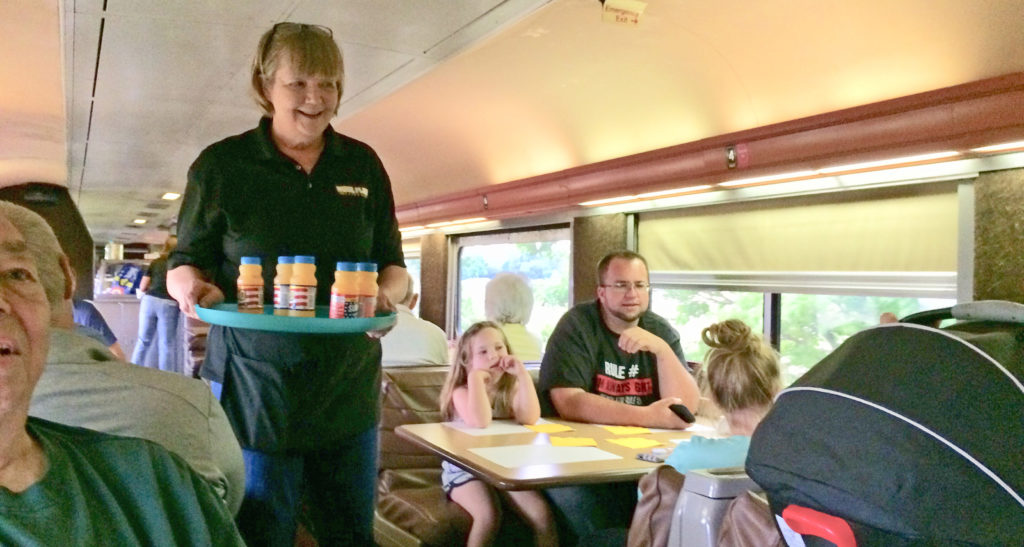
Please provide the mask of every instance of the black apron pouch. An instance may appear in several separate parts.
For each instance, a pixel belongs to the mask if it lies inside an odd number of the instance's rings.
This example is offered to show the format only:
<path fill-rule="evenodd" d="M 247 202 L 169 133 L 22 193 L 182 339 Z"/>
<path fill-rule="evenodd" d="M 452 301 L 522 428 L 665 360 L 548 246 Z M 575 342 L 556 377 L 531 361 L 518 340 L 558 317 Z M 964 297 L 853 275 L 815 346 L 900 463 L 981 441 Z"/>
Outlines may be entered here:
<path fill-rule="evenodd" d="M 290 422 L 294 406 L 294 390 L 290 389 L 294 367 L 299 365 L 266 362 L 230 354 L 225 374 L 221 403 L 242 448 L 269 453 L 279 453 L 288 451 L 290 442 L 289 433 L 292 429 Z"/>

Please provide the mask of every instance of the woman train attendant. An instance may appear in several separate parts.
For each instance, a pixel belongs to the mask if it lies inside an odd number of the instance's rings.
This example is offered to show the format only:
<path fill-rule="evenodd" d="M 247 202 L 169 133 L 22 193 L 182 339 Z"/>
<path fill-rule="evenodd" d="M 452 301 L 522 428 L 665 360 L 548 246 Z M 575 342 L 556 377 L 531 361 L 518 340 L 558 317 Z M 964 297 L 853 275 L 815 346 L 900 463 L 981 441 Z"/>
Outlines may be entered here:
<path fill-rule="evenodd" d="M 194 315 L 194 306 L 235 300 L 235 281 L 241 256 L 260 256 L 268 264 L 278 256 L 313 255 L 318 258 L 316 303 L 328 303 L 335 260 L 374 262 L 380 267 L 378 310 L 391 310 L 394 297 L 404 288 L 404 263 L 389 180 L 377 155 L 365 144 L 335 132 L 329 123 L 339 107 L 343 76 L 343 58 L 329 28 L 288 22 L 275 25 L 261 37 L 252 67 L 252 88 L 264 115 L 257 128 L 215 143 L 204 150 L 190 168 L 178 226 L 179 245 L 170 258 L 169 290 L 185 312 Z M 202 375 L 222 385 L 221 402 L 244 449 L 247 477 L 246 496 L 238 518 L 239 528 L 249 545 L 291 545 L 300 498 L 308 509 L 312 531 L 322 545 L 371 544 L 376 467 L 378 406 L 381 350 L 377 334 L 298 335 L 213 326 Z M 274 267 L 262 268 L 267 290 L 273 286 Z"/>

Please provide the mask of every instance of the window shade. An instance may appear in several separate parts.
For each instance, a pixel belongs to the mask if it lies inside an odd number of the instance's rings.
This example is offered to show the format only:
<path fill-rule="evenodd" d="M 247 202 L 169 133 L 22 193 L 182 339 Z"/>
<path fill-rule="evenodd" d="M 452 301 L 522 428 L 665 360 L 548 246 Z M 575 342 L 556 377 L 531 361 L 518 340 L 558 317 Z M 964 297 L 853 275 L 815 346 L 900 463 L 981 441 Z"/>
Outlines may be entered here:
<path fill-rule="evenodd" d="M 957 271 L 957 196 L 955 190 L 877 199 L 851 200 L 850 196 L 838 193 L 825 198 L 795 199 L 643 213 L 639 219 L 639 251 L 647 258 L 651 271 Z"/>

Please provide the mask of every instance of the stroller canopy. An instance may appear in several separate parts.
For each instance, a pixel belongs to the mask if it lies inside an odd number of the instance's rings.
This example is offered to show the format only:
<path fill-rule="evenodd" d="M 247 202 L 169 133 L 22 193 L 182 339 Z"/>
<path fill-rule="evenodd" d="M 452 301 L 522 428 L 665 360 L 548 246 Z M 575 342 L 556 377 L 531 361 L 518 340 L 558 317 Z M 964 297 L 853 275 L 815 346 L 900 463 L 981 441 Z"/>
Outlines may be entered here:
<path fill-rule="evenodd" d="M 958 325 L 946 330 L 901 323 L 879 326 L 854 335 L 777 397 L 775 405 L 753 435 L 746 466 L 749 475 L 765 490 L 775 512 L 792 503 L 847 519 L 856 530 L 879 533 L 875 537 L 904 538 L 911 541 L 958 541 L 987 544 L 1020 542 L 1024 534 L 1024 326 L 1005 323 L 979 322 Z"/>

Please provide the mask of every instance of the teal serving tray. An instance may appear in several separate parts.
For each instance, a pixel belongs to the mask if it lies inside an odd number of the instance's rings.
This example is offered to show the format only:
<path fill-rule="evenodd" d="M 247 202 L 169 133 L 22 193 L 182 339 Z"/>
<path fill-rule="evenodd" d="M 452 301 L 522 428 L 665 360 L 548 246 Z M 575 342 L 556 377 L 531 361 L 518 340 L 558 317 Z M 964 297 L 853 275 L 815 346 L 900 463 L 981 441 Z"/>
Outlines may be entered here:
<path fill-rule="evenodd" d="M 287 333 L 324 334 L 339 334 L 360 333 L 383 329 L 395 323 L 396 317 L 394 312 L 370 318 L 329 318 L 329 306 L 316 306 L 316 317 L 295 317 L 274 315 L 273 305 L 265 305 L 263 314 L 238 312 L 236 303 L 222 303 L 209 308 L 196 306 L 196 312 L 200 319 L 208 323 L 229 327 Z"/>

